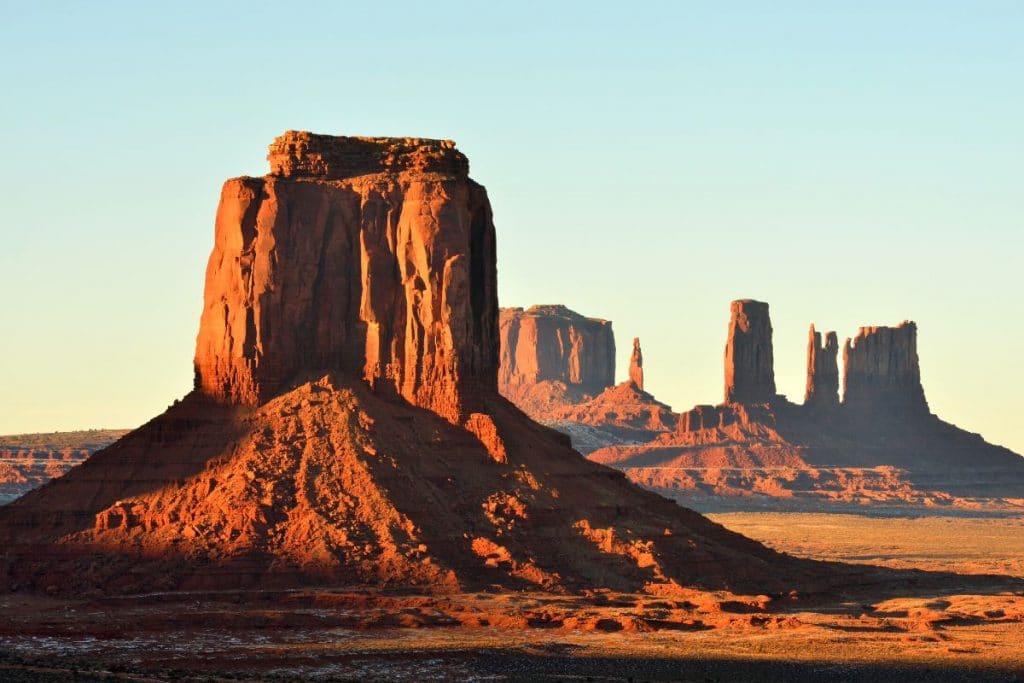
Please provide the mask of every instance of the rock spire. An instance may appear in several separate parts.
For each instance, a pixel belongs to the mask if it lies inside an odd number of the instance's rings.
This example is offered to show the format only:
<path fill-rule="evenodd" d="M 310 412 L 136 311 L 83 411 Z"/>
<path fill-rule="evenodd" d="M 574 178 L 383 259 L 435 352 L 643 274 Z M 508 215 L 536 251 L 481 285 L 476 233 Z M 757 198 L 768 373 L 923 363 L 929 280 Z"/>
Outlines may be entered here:
<path fill-rule="evenodd" d="M 807 354 L 807 377 L 804 403 L 809 406 L 822 407 L 834 407 L 839 404 L 838 337 L 834 331 L 826 332 L 824 344 L 822 344 L 822 333 L 815 331 L 815 326 L 810 324 Z"/>
<path fill-rule="evenodd" d="M 629 372 L 629 378 L 639 389 L 644 390 L 644 384 L 643 357 L 639 338 L 634 336 L 633 343 L 633 349 L 630 361 Z"/>
<path fill-rule="evenodd" d="M 731 314 L 725 351 L 725 403 L 762 403 L 772 401 L 776 396 L 773 362 L 772 329 L 767 303 L 747 299 L 732 301 Z"/>

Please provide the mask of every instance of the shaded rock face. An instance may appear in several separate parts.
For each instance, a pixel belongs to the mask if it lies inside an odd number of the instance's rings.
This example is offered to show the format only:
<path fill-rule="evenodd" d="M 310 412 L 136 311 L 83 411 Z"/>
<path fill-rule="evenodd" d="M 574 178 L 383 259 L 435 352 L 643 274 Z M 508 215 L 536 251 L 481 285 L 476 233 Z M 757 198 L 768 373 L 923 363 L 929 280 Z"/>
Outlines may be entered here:
<path fill-rule="evenodd" d="M 771 354 L 771 329 L 766 305 L 748 301 L 733 302 L 726 361 L 727 402 L 717 405 L 699 405 L 679 415 L 677 430 L 657 432 L 647 443 L 610 443 L 587 453 L 594 461 L 620 468 L 634 481 L 682 501 L 708 500 L 711 510 L 720 504 L 743 507 L 742 503 L 722 499 L 758 496 L 757 508 L 769 498 L 779 509 L 816 509 L 823 503 L 842 507 L 878 504 L 911 507 L 991 508 L 1019 511 L 1024 502 L 1024 458 L 931 415 L 921 386 L 916 347 L 916 326 L 908 321 L 897 327 L 865 327 L 845 349 L 846 387 L 843 402 L 839 403 L 838 338 L 833 331 L 823 336 L 810 326 L 807 353 L 807 389 L 803 406 L 774 395 L 771 367 L 759 364 Z"/>
<path fill-rule="evenodd" d="M 732 302 L 725 354 L 725 403 L 762 403 L 772 401 L 776 395 L 773 364 L 772 330 L 768 304 L 752 300 L 738 300 Z"/>
<path fill-rule="evenodd" d="M 525 310 L 521 308 L 502 308 L 500 318 L 501 354 L 499 389 L 502 394 L 515 402 L 518 396 L 534 385 L 547 381 L 560 382 L 585 393 L 595 394 L 614 384 L 615 364 L 615 344 L 611 321 L 585 317 L 561 305 L 537 305 Z"/>
<path fill-rule="evenodd" d="M 498 360 L 495 236 L 485 189 L 468 178 L 468 163 L 449 141 L 411 139 L 334 137 L 288 132 L 270 146 L 271 175 L 261 178 L 238 178 L 225 182 L 217 214 L 214 248 L 207 267 L 205 297 L 195 357 L 196 389 L 218 401 L 252 406 L 317 373 L 332 371 L 356 378 L 458 422 L 469 411 L 472 394 L 495 389 Z"/>
<path fill-rule="evenodd" d="M 862 327 L 853 340 L 847 339 L 844 348 L 844 408 L 862 412 L 896 411 L 928 414 L 928 407 L 921 382 L 917 346 L 917 330 L 915 322 L 906 321 L 895 327 Z"/>
<path fill-rule="evenodd" d="M 665 596 L 687 594 L 687 586 L 780 593 L 816 591 L 822 577 L 837 578 L 828 567 L 781 555 L 629 482 L 619 473 L 581 458 L 564 435 L 532 421 L 497 393 L 498 341 L 494 239 L 485 191 L 466 177 L 464 159 L 449 143 L 398 138 L 335 138 L 290 132 L 271 145 L 272 175 L 228 181 L 218 215 L 196 355 L 196 388 L 185 398 L 66 474 L 0 509 L 0 589 L 125 592 L 317 586 L 454 590 L 645 591 Z M 569 381 L 604 386 L 611 382 L 614 355 L 610 327 L 561 311 L 539 310 L 522 328 L 554 333 L 566 346 L 555 362 L 532 355 L 533 374 L 551 371 Z"/>
<path fill-rule="evenodd" d="M 633 349 L 630 361 L 629 372 L 629 378 L 639 389 L 644 390 L 644 384 L 643 359 L 639 337 L 633 338 Z"/>
<path fill-rule="evenodd" d="M 807 355 L 807 378 L 804 405 L 826 408 L 838 406 L 839 402 L 838 339 L 835 332 L 826 332 L 824 344 L 822 344 L 822 334 L 816 331 L 812 323 L 809 332 Z"/>

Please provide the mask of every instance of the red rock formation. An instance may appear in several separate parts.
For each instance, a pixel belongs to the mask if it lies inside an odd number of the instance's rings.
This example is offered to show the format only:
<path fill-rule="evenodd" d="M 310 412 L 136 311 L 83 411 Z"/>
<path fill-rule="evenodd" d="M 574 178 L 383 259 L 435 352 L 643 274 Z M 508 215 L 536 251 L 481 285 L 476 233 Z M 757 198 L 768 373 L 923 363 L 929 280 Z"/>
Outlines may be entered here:
<path fill-rule="evenodd" d="M 917 329 L 915 323 L 906 321 L 896 327 L 861 327 L 854 340 L 847 339 L 844 348 L 844 388 L 843 405 L 845 409 L 863 413 L 891 412 L 928 414 L 928 408 L 921 383 L 917 347 Z"/>
<path fill-rule="evenodd" d="M 611 321 L 585 317 L 561 305 L 537 305 L 525 310 L 518 308 L 502 308 L 500 320 L 502 359 L 499 377 L 499 389 L 505 397 L 514 394 L 519 388 L 548 380 L 559 381 L 590 393 L 600 392 L 614 383 L 615 361 L 615 345 Z"/>
<path fill-rule="evenodd" d="M 643 358 L 640 345 L 640 341 L 638 337 L 634 337 L 633 342 L 633 349 L 630 361 L 629 372 L 629 379 L 635 384 L 638 389 L 643 390 L 644 386 Z"/>
<path fill-rule="evenodd" d="M 679 418 L 669 407 L 641 389 L 630 379 L 602 392 L 592 399 L 576 404 L 567 404 L 545 411 L 543 422 L 570 436 L 574 447 L 583 454 L 611 444 L 646 442 L 660 433 L 675 430 Z"/>
<path fill-rule="evenodd" d="M 195 358 L 196 388 L 219 401 L 255 406 L 302 380 L 330 370 L 361 379 L 457 422 L 468 414 L 467 395 L 495 389 L 498 347 L 494 232 L 485 189 L 468 178 L 468 163 L 452 142 L 406 138 L 350 138 L 288 132 L 270 146 L 271 175 L 263 178 L 238 178 L 225 182 L 217 215 L 215 245 L 207 266 L 205 300 Z"/>
<path fill-rule="evenodd" d="M 808 406 L 831 408 L 839 405 L 839 378 L 837 357 L 838 353 L 838 339 L 835 332 L 827 332 L 823 346 L 821 333 L 817 332 L 813 324 L 810 327 L 807 354 L 807 378 L 804 404 Z"/>
<path fill-rule="evenodd" d="M 773 362 L 772 330 L 767 303 L 750 300 L 732 301 L 727 343 L 725 349 L 725 403 L 762 403 L 772 401 L 776 396 Z"/>
<path fill-rule="evenodd" d="M 848 342 L 845 357 L 847 376 L 844 404 L 838 405 L 837 336 L 829 332 L 824 344 L 812 325 L 809 333 L 806 405 L 797 406 L 780 397 L 766 400 L 774 391 L 770 370 L 771 347 L 767 305 L 734 301 L 726 359 L 727 396 L 735 401 L 715 406 L 701 404 L 680 415 L 677 430 L 660 432 L 643 444 L 611 443 L 588 453 L 589 459 L 623 469 L 633 481 L 691 503 L 695 496 L 760 496 L 783 500 L 782 508 L 816 509 L 821 503 L 975 507 L 982 505 L 1013 509 L 1024 502 L 1024 458 L 929 415 L 920 382 L 916 349 L 916 329 L 911 322 L 896 328 L 862 328 L 855 344 Z"/>
<path fill-rule="evenodd" d="M 580 458 L 563 435 L 531 421 L 497 393 L 498 338 L 494 240 L 486 192 L 466 176 L 464 158 L 445 142 L 386 138 L 336 138 L 289 132 L 271 147 L 272 176 L 228 181 L 218 216 L 196 356 L 196 388 L 185 399 L 62 477 L 0 509 L 0 588 L 124 591 L 318 585 L 480 590 L 486 588 L 676 592 L 685 585 L 787 593 L 829 570 L 778 554 L 626 481 L 621 474 Z M 603 361 L 591 364 L 580 321 L 572 320 L 560 369 L 569 380 L 608 382 L 611 375 Z M 611 355 L 610 328 L 604 348 L 592 350 L 596 359 Z"/>
<path fill-rule="evenodd" d="M 3 504 L 52 479 L 61 476 L 84 461 L 94 452 L 109 445 L 125 434 L 128 430 L 86 430 L 80 431 L 0 436 L 0 504 Z"/>

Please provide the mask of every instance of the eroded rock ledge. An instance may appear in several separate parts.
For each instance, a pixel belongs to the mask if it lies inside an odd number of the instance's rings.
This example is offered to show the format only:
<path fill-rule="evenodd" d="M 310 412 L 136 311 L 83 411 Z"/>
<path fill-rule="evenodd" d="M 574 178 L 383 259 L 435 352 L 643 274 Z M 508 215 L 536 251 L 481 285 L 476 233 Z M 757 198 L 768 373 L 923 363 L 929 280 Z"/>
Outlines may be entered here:
<path fill-rule="evenodd" d="M 269 147 L 268 159 L 272 175 L 284 177 L 314 177 L 337 180 L 375 173 L 428 172 L 465 177 L 469 170 L 468 158 L 456 149 L 454 141 L 421 138 L 334 136 L 295 131 L 289 131 L 274 140 Z"/>

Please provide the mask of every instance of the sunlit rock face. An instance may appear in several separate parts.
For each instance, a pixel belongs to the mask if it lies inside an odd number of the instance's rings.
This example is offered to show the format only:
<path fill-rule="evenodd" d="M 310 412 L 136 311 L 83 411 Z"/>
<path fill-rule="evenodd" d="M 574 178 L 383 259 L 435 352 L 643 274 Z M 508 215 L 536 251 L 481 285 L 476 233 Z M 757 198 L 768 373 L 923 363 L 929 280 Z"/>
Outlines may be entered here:
<path fill-rule="evenodd" d="M 537 305 L 525 310 L 521 308 L 506 308 L 501 310 L 501 367 L 498 386 L 504 395 L 511 396 L 522 388 L 545 381 L 558 381 L 586 393 L 597 393 L 614 384 L 615 362 L 615 343 L 611 321 L 583 316 L 562 305 Z"/>
<path fill-rule="evenodd" d="M 205 300 L 195 355 L 196 389 L 220 401 L 255 406 L 293 384 L 329 370 L 362 379 L 382 391 L 390 391 L 457 422 L 468 411 L 474 394 L 495 389 L 498 363 L 495 237 L 486 191 L 468 177 L 468 162 L 450 141 L 409 138 L 352 138 L 288 132 L 270 146 L 271 175 L 260 178 L 237 178 L 225 182 L 217 214 L 214 248 L 207 266 Z"/>

